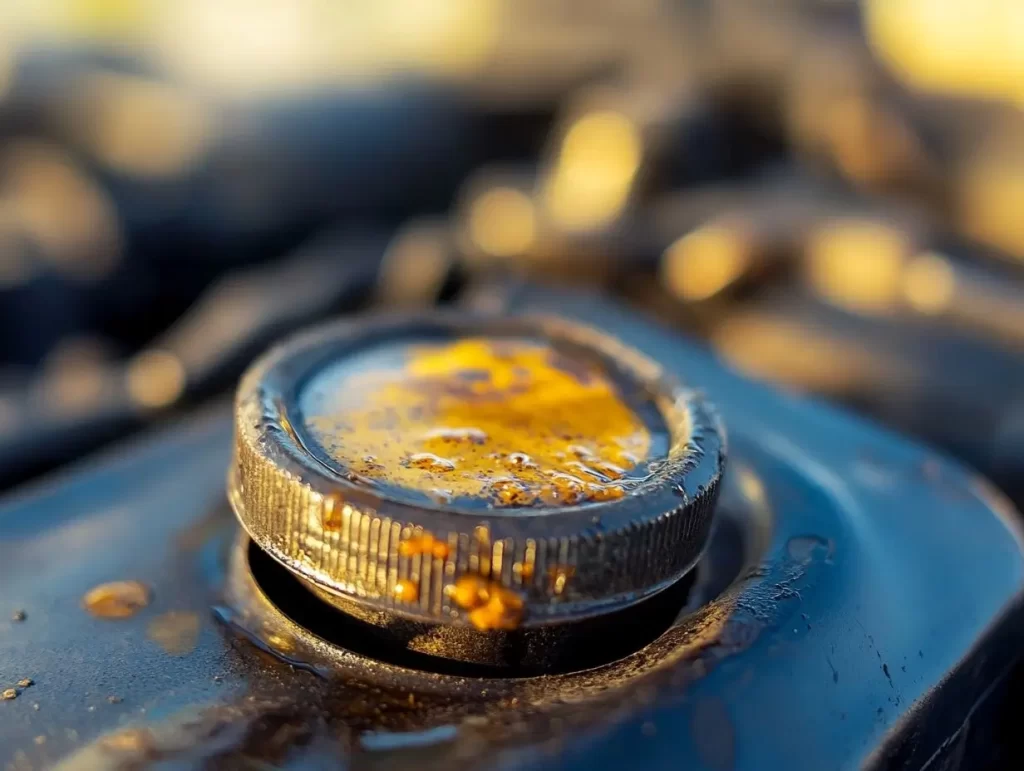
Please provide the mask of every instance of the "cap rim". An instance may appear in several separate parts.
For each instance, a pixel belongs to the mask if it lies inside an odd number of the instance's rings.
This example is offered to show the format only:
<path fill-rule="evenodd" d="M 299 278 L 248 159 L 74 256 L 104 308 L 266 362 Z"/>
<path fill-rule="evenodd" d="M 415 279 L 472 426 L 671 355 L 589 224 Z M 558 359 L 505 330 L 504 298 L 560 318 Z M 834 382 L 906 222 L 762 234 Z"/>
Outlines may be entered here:
<path fill-rule="evenodd" d="M 694 565 L 706 541 L 724 462 L 725 438 L 719 419 L 699 395 L 667 380 L 655 363 L 601 332 L 547 315 L 498 319 L 454 314 L 384 317 L 358 324 L 334 323 L 301 335 L 273 349 L 250 368 L 237 393 L 235 461 L 229 480 L 229 498 L 238 518 L 260 548 L 317 586 L 372 608 L 384 609 L 415 619 L 457 624 L 466 620 L 449 599 L 450 588 L 462 575 L 476 575 L 523 595 L 526 625 L 598 613 L 643 600 L 682 577 Z M 509 513 L 415 505 L 351 482 L 320 462 L 304 446 L 290 419 L 297 387 L 310 372 L 361 345 L 392 339 L 397 335 L 421 335 L 426 328 L 454 335 L 528 334 L 555 342 L 585 346 L 650 389 L 664 409 L 674 410 L 689 423 L 686 441 L 674 445 L 666 462 L 638 491 L 618 500 Z M 427 532 L 442 545 L 437 554 L 402 554 L 400 544 Z"/>

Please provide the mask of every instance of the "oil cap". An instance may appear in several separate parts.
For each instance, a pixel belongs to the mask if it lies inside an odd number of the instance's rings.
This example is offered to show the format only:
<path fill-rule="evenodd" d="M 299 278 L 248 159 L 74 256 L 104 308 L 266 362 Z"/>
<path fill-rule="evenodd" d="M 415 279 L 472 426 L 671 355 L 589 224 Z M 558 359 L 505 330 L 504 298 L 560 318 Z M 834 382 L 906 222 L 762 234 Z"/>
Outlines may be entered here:
<path fill-rule="evenodd" d="M 332 324 L 287 340 L 255 363 L 242 380 L 236 398 L 235 453 L 228 484 L 230 504 L 254 545 L 279 563 L 328 606 L 382 633 L 382 644 L 489 665 L 550 658 L 557 647 L 555 630 L 620 616 L 679 585 L 697 561 L 708 538 L 725 457 L 724 433 L 715 414 L 698 394 L 665 376 L 656 363 L 600 331 L 553 317 L 487 317 L 436 313 L 413 317 L 390 317 Z"/>

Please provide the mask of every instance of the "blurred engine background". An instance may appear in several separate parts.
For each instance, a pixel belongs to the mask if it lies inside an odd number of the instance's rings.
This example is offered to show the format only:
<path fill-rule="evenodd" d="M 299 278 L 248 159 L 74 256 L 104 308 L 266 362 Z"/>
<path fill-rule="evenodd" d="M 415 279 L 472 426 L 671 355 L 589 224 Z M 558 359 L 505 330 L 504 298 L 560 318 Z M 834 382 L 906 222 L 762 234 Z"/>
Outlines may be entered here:
<path fill-rule="evenodd" d="M 943 448 L 990 476 L 1019 502 L 1024 501 L 1024 6 L 1019 0 L 376 0 L 5 0 L 0 16 L 0 486 L 16 484 L 201 402 L 228 395 L 245 364 L 278 334 L 332 315 L 368 306 L 412 307 L 450 301 L 480 285 L 476 301 L 496 303 L 520 281 L 551 282 L 612 293 L 705 342 L 734 367 L 794 390 L 836 400 Z"/>

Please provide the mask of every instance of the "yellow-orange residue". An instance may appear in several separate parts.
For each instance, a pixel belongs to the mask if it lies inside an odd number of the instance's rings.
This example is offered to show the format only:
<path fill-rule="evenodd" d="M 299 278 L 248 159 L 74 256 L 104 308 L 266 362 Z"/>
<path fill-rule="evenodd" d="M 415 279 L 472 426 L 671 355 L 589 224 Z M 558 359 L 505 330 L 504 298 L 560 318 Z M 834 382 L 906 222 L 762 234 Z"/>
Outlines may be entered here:
<path fill-rule="evenodd" d="M 399 547 L 399 553 L 404 556 L 428 555 L 438 559 L 446 559 L 450 552 L 448 545 L 428 533 L 424 533 L 410 538 L 402 542 Z"/>
<path fill-rule="evenodd" d="M 471 624 L 482 631 L 495 629 L 512 630 L 518 627 L 523 617 L 524 603 L 520 595 L 496 582 L 474 574 L 467 574 L 460 577 L 449 589 L 449 593 L 454 603 L 464 610 L 468 611 L 467 616 Z"/>
<path fill-rule="evenodd" d="M 419 586 L 416 582 L 409 580 L 400 580 L 394 585 L 393 592 L 395 600 L 402 603 L 407 603 L 415 601 L 419 594 Z"/>
<path fill-rule="evenodd" d="M 407 346 L 403 362 L 356 371 L 317 393 L 316 410 L 307 410 L 306 422 L 316 441 L 357 480 L 377 481 L 417 491 L 444 502 L 454 497 L 482 498 L 497 507 L 570 505 L 588 501 L 612 500 L 623 496 L 632 480 L 629 473 L 649 455 L 652 436 L 639 415 L 626 403 L 611 378 L 597 361 L 569 356 L 544 343 L 523 339 L 466 338 L 458 340 Z"/>

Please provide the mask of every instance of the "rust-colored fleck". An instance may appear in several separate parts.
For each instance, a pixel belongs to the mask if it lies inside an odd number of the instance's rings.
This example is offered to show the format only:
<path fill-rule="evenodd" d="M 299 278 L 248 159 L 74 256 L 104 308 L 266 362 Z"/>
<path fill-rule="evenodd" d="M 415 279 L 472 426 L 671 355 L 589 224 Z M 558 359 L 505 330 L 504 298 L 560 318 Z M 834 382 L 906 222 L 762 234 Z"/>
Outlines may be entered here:
<path fill-rule="evenodd" d="M 393 595 L 396 601 L 403 603 L 413 602 L 418 598 L 419 592 L 419 587 L 416 582 L 409 580 L 399 580 L 395 585 L 393 589 Z"/>
<path fill-rule="evenodd" d="M 518 627 L 523 617 L 523 600 L 520 595 L 496 582 L 487 580 L 475 574 L 467 574 L 460 577 L 449 591 L 452 600 L 461 608 L 468 611 L 467 617 L 472 625 L 481 630 L 501 629 L 510 630 Z"/>
<path fill-rule="evenodd" d="M 83 598 L 82 605 L 93 616 L 106 619 L 121 619 L 133 616 L 148 605 L 151 599 L 148 587 L 137 581 L 117 581 L 99 585 L 87 592 Z"/>
<path fill-rule="evenodd" d="M 427 532 L 410 538 L 402 542 L 399 547 L 399 553 L 403 556 L 410 557 L 418 555 L 428 555 L 438 559 L 447 559 L 450 550 L 447 544 Z"/>
<path fill-rule="evenodd" d="M 652 433 L 598 360 L 559 351 L 547 343 L 523 338 L 497 339 L 479 337 L 404 346 L 401 357 L 367 355 L 366 364 L 320 385 L 310 385 L 310 402 L 303 406 L 313 438 L 360 483 L 383 483 L 428 495 L 440 485 L 455 499 L 475 498 L 497 507 L 562 506 L 621 497 L 640 477 L 630 475 L 652 450 Z M 613 479 L 620 482 L 610 491 L 604 490 Z"/>
<path fill-rule="evenodd" d="M 338 494 L 331 494 L 324 497 L 322 509 L 322 526 L 325 531 L 337 532 L 342 528 L 343 520 L 343 510 L 345 503 L 343 497 Z"/>
<path fill-rule="evenodd" d="M 183 656 L 192 652 L 196 648 L 200 626 L 199 616 L 195 612 L 170 611 L 154 618 L 147 626 L 147 636 L 168 654 L 174 656 Z"/>
<path fill-rule="evenodd" d="M 0 700 L 13 700 L 18 697 L 19 693 L 15 688 L 8 688 L 0 692 Z"/>

